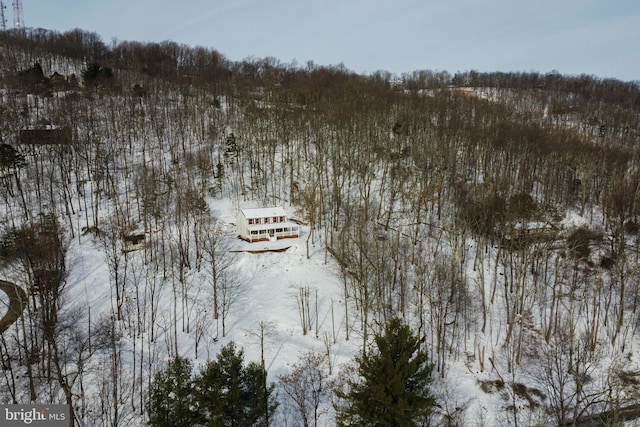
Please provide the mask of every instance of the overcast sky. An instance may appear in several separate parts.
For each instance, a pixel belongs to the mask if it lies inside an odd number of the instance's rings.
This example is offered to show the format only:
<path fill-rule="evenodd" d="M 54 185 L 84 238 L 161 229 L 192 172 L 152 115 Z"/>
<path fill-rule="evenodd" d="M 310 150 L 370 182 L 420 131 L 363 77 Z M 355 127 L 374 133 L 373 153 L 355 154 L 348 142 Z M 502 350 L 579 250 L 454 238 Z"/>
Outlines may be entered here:
<path fill-rule="evenodd" d="M 44 28 L 62 32 L 76 28 L 98 33 L 104 42 L 131 40 L 146 42 L 174 41 L 192 46 L 203 46 L 217 50 L 230 60 L 272 56 L 283 62 L 303 65 L 310 60 L 319 65 L 335 65 L 341 63 L 349 69 L 363 74 L 383 70 L 398 74 L 424 69 L 454 72 L 474 69 L 480 71 L 534 71 L 544 73 L 554 70 L 571 75 L 583 73 L 626 80 L 640 80 L 640 0 L 283 0 L 113 0 L 105 1 L 83 0 L 22 0 L 24 21 L 27 27 Z M 9 28 L 13 26 L 12 0 L 3 0 Z"/>

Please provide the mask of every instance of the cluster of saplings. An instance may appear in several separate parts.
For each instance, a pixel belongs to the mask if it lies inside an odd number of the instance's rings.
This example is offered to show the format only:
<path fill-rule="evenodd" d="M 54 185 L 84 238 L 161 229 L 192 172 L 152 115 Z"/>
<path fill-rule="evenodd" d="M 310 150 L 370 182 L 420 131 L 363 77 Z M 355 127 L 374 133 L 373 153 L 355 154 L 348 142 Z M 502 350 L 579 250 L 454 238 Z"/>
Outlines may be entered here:
<path fill-rule="evenodd" d="M 179 357 L 171 358 L 165 370 L 156 374 L 149 389 L 148 400 L 149 426 L 265 426 L 273 424 L 275 412 L 280 404 L 274 394 L 277 385 L 268 382 L 265 367 L 255 362 L 244 364 L 244 353 L 232 342 L 222 348 L 216 359 L 208 362 L 194 375 L 191 360 Z M 419 426 L 428 424 L 434 401 L 429 389 L 433 365 L 429 363 L 426 353 L 420 350 L 420 341 L 401 320 L 394 318 L 386 324 L 384 332 L 375 336 L 375 346 L 370 352 L 357 357 L 357 374 L 335 383 L 332 397 L 336 414 L 336 424 L 342 426 Z M 304 384 L 306 393 L 301 394 L 291 393 L 292 387 L 284 387 L 285 393 L 292 398 L 304 427 L 318 424 L 317 402 L 312 399 L 323 394 L 324 384 L 319 380 Z M 303 401 L 306 394 L 309 401 Z"/>

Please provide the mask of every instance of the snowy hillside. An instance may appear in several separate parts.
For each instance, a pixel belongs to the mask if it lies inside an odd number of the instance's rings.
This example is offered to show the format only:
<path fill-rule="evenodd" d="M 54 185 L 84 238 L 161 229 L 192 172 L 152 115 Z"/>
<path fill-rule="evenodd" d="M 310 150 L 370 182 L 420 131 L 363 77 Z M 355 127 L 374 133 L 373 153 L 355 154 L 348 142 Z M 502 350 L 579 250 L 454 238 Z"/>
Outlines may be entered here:
<path fill-rule="evenodd" d="M 434 366 L 431 393 L 436 397 L 430 424 L 471 425 L 573 425 L 634 420 L 639 397 L 640 231 L 639 89 L 637 84 L 553 74 L 417 72 L 394 78 L 383 73 L 362 77 L 340 67 L 297 66 L 266 59 L 231 63 L 215 51 L 176 45 L 123 42 L 107 47 L 90 36 L 2 33 L 0 106 L 1 278 L 29 293 L 22 316 L 1 335 L 1 402 L 64 402 L 72 405 L 76 425 L 142 426 L 148 419 L 148 393 L 153 377 L 178 355 L 192 361 L 197 370 L 231 341 L 244 350 L 245 362 L 264 364 L 279 404 L 273 425 L 304 426 L 304 415 L 284 390 L 282 379 L 311 352 L 321 358 L 324 391 L 317 415 L 318 426 L 335 425 L 331 388 L 354 372 L 342 368 L 367 351 L 390 319 L 399 318 L 409 325 Z M 281 206 L 301 227 L 300 238 L 250 244 L 237 238 L 236 215 L 240 209 Z"/>
<path fill-rule="evenodd" d="M 311 244 L 309 259 L 306 254 L 307 228 L 299 239 L 289 239 L 275 243 L 267 242 L 249 244 L 238 239 L 235 221 L 237 206 L 227 199 L 211 199 L 209 203 L 211 213 L 221 224 L 223 247 L 230 251 L 229 275 L 233 276 L 236 287 L 226 323 L 226 336 L 222 335 L 222 320 L 213 319 L 212 286 L 208 279 L 209 269 L 203 265 L 201 271 L 190 272 L 188 276 L 189 296 L 185 307 L 180 307 L 174 312 L 174 293 L 170 285 L 160 285 L 156 299 L 158 306 L 156 316 L 161 319 L 155 340 L 176 346 L 181 356 L 193 359 L 196 365 L 211 359 L 224 344 L 233 341 L 244 347 L 247 360 L 259 361 L 263 350 L 268 373 L 273 381 L 285 374 L 301 353 L 310 350 L 329 355 L 332 365 L 338 366 L 350 360 L 357 352 L 359 340 L 358 335 L 352 333 L 351 341 L 345 340 L 345 323 L 342 287 L 335 262 L 325 256 L 321 241 Z M 91 237 L 81 237 L 72 242 L 68 251 L 69 269 L 65 297 L 74 306 L 86 307 L 94 320 L 112 313 L 112 299 L 108 268 L 101 245 Z M 131 272 L 139 277 L 133 281 L 144 281 L 141 276 L 147 274 L 141 252 L 130 252 Z M 149 345 L 143 331 L 141 336 L 131 336 L 124 327 L 125 353 L 135 351 L 135 347 Z M 309 290 L 310 320 L 307 333 L 303 335 L 301 290 Z M 176 315 L 180 318 L 188 318 L 189 325 L 178 325 L 177 343 L 173 344 L 172 320 Z M 172 350 L 168 349 L 153 355 L 161 367 Z M 285 252 L 249 253 L 259 250 L 289 247 Z M 143 360 L 145 377 L 154 372 Z M 264 338 L 264 349 L 261 348 L 261 334 Z M 200 348 L 196 356 L 196 339 Z M 143 299 L 142 304 L 151 304 Z M 130 298 L 136 298 L 131 291 Z"/>

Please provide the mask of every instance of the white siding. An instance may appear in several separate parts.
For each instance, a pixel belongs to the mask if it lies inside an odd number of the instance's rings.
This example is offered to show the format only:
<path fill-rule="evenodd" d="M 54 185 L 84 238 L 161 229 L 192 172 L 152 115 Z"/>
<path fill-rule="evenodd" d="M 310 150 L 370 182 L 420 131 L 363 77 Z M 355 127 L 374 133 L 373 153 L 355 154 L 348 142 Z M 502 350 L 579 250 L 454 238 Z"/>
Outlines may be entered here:
<path fill-rule="evenodd" d="M 247 228 L 248 226 L 247 219 L 243 211 L 241 210 L 237 215 L 237 224 L 239 236 L 244 239 L 249 239 L 249 234 Z"/>
<path fill-rule="evenodd" d="M 248 241 L 264 240 L 284 238 L 295 238 L 299 237 L 299 227 L 296 223 L 289 221 L 286 213 L 282 207 L 269 207 L 267 208 L 241 209 L 237 216 L 237 225 L 239 237 Z"/>

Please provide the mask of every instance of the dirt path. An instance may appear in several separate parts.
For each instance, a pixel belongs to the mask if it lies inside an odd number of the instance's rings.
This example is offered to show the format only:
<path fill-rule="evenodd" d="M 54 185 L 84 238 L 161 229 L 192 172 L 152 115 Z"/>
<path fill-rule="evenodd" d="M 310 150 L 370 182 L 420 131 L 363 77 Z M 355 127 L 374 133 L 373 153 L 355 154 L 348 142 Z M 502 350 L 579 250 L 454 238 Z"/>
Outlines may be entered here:
<path fill-rule="evenodd" d="M 0 320 L 0 334 L 5 332 L 21 315 L 27 303 L 27 294 L 22 288 L 12 283 L 0 279 L 0 290 L 8 295 L 9 299 L 9 303 L 7 312 Z M 0 310 L 2 310 L 1 306 Z"/>

